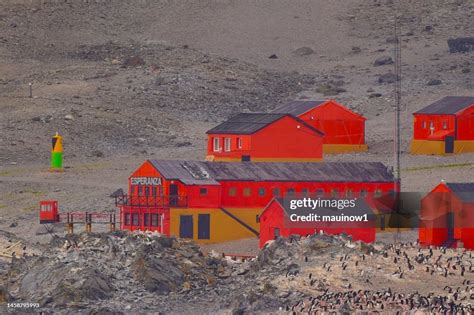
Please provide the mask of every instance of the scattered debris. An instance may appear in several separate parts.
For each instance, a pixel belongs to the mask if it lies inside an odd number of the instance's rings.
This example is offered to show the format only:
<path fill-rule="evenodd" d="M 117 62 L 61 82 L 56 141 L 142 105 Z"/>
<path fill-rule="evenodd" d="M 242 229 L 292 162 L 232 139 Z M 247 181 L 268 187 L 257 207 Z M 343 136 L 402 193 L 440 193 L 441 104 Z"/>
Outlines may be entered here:
<path fill-rule="evenodd" d="M 392 57 L 388 56 L 384 56 L 377 58 L 374 63 L 374 66 L 380 66 L 385 65 L 392 64 L 394 63 Z"/>
<path fill-rule="evenodd" d="M 439 79 L 432 79 L 428 81 L 427 84 L 429 86 L 435 86 L 443 84 L 441 83 L 443 82 Z"/>
<path fill-rule="evenodd" d="M 451 38 L 447 41 L 450 53 L 465 53 L 469 52 L 474 51 L 474 37 L 461 37 L 457 38 Z"/>
<path fill-rule="evenodd" d="M 306 47 L 301 47 L 295 50 L 294 53 L 295 55 L 300 56 L 305 56 L 310 55 L 315 53 L 313 49 L 305 46 Z"/>

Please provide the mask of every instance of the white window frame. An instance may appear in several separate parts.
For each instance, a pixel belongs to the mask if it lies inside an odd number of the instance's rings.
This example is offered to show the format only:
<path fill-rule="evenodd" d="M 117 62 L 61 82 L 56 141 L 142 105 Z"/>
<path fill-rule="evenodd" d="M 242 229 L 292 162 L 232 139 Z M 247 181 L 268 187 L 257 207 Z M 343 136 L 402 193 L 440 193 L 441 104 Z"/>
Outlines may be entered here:
<path fill-rule="evenodd" d="M 213 139 L 213 151 L 215 152 L 219 152 L 221 151 L 220 144 L 220 138 L 216 137 L 214 138 Z"/>
<path fill-rule="evenodd" d="M 237 145 L 238 149 L 242 149 L 242 138 L 238 137 L 240 138 L 237 138 Z"/>
<path fill-rule="evenodd" d="M 231 150 L 231 138 L 224 138 L 224 151 L 226 152 L 230 152 Z"/>

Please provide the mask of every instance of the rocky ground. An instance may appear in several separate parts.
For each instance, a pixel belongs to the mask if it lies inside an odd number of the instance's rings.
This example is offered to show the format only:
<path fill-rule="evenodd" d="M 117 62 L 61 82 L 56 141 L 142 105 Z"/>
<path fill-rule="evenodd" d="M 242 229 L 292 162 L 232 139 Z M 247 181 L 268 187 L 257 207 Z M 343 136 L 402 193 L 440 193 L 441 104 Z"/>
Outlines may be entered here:
<path fill-rule="evenodd" d="M 473 181 L 474 154 L 444 157 L 408 155 L 408 147 L 412 132 L 412 112 L 446 95 L 473 95 L 473 52 L 455 53 L 449 51 L 448 39 L 472 36 L 474 5 L 468 0 L 424 1 L 359 0 L 303 1 L 270 0 L 206 1 L 6 0 L 0 2 L 0 228 L 13 234 L 2 234 L 0 250 L 22 241 L 28 253 L 45 253 L 13 264 L 2 263 L 4 295 L 18 301 L 33 294 L 45 310 L 53 306 L 62 313 L 67 295 L 78 303 L 71 305 L 78 312 L 89 313 L 87 303 L 98 305 L 91 313 L 136 309 L 146 312 L 174 310 L 187 314 L 195 304 L 204 310 L 227 312 L 277 310 L 307 310 L 309 304 L 324 311 L 324 304 L 314 305 L 314 300 L 335 302 L 342 297 L 351 301 L 350 307 L 401 309 L 412 306 L 397 295 L 395 306 L 384 300 L 390 282 L 393 298 L 398 292 L 410 301 L 430 299 L 440 295 L 455 299 L 452 292 L 433 290 L 432 280 L 440 287 L 462 285 L 459 269 L 445 278 L 440 269 L 431 274 L 435 255 L 421 264 L 411 262 L 422 279 L 409 269 L 404 272 L 402 281 L 397 279 L 395 265 L 379 254 L 365 256 L 373 265 L 360 264 L 348 278 L 333 278 L 316 259 L 305 262 L 302 257 L 326 253 L 327 262 L 351 251 L 347 269 L 351 271 L 360 252 L 337 243 L 302 256 L 306 243 L 277 243 L 259 255 L 268 255 L 275 250 L 285 257 L 278 263 L 237 265 L 219 258 L 202 256 L 194 245 L 173 241 L 192 255 L 190 262 L 205 265 L 212 258 L 232 275 L 222 280 L 212 267 L 204 267 L 195 274 L 213 276 L 217 282 L 211 286 L 203 277 L 192 278 L 190 290 L 185 290 L 186 277 L 174 278 L 177 274 L 186 274 L 176 249 L 166 247 L 166 261 L 180 270 L 170 269 L 169 292 L 161 296 L 138 284 L 127 298 L 129 284 L 141 282 L 132 267 L 138 254 L 162 243 L 147 236 L 101 235 L 81 236 L 76 239 L 82 247 L 67 245 L 62 227 L 54 229 L 58 236 L 50 246 L 51 236 L 38 223 L 38 202 L 47 199 L 59 200 L 61 210 L 78 211 L 114 210 L 113 202 L 108 196 L 118 188 L 125 188 L 128 175 L 147 158 L 180 159 L 204 159 L 206 147 L 205 130 L 239 111 L 267 111 L 291 99 L 333 98 L 367 117 L 368 153 L 324 157 L 328 161 L 351 160 L 392 162 L 393 118 L 393 18 L 399 14 L 402 52 L 402 81 L 404 110 L 402 114 L 402 188 L 407 191 L 427 191 L 442 179 L 450 181 Z M 57 130 L 64 136 L 66 173 L 58 174 L 47 173 L 51 138 Z M 203 251 L 258 253 L 255 240 L 205 247 Z M 91 271 L 83 271 L 91 281 L 76 281 L 75 268 L 92 255 Z M 38 275 L 43 263 L 52 274 L 69 274 L 63 279 L 43 279 Z M 119 246 L 121 255 L 131 255 L 124 264 L 114 261 L 110 246 Z M 287 267 L 293 263 L 300 265 L 299 275 L 285 277 Z M 364 283 L 365 278 L 357 275 L 364 267 L 374 276 L 373 284 Z M 310 265 L 314 265 L 314 275 L 319 274 L 317 286 L 308 279 Z M 458 292 L 457 306 L 473 302 Z M 139 262 L 158 270 L 156 260 Z M 404 248 L 414 260 L 417 248 Z M 465 254 L 458 262 L 463 265 L 469 257 Z M 40 286 L 36 292 L 30 284 L 36 281 Z M 320 278 L 325 289 L 316 291 Z M 89 285 L 97 295 L 87 296 Z M 415 306 L 429 312 L 425 306 L 413 302 Z M 405 239 L 416 239 L 415 234 L 405 235 Z M 431 271 L 422 273 L 425 262 Z M 117 271 L 117 279 L 106 277 Z M 366 299 L 375 297 L 374 303 L 367 303 Z M 462 253 L 448 252 L 454 258 Z M 227 286 L 243 295 L 233 294 Z M 188 297 L 193 303 L 182 304 Z M 32 267 L 30 273 L 22 265 Z M 78 288 L 77 296 L 70 288 Z"/>
<path fill-rule="evenodd" d="M 141 313 L 227 313 L 237 314 L 256 313 L 373 312 L 392 313 L 405 311 L 432 313 L 450 312 L 455 313 L 471 313 L 474 299 L 474 274 L 472 253 L 463 251 L 421 249 L 414 243 L 394 245 L 353 243 L 347 238 L 316 235 L 305 238 L 282 239 L 269 244 L 254 259 L 242 262 L 222 257 L 215 252 L 205 255 L 192 243 L 155 234 L 128 234 L 116 232 L 109 234 L 85 234 L 53 238 L 41 254 L 14 259 L 11 265 L 2 267 L 2 277 L 7 280 L 2 288 L 2 296 L 8 301 L 36 301 L 41 307 L 34 311 L 52 311 L 56 314 L 125 314 L 130 312 Z"/>

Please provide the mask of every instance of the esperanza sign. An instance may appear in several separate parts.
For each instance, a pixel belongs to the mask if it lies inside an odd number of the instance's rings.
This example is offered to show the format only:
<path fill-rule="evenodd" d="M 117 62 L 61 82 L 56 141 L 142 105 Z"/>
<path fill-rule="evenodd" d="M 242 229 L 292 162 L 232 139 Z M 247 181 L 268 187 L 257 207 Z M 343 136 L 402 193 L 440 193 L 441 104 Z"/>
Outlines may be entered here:
<path fill-rule="evenodd" d="M 157 186 L 161 186 L 162 184 L 162 179 L 158 177 L 133 177 L 131 178 L 130 179 L 131 185 L 142 185 Z"/>

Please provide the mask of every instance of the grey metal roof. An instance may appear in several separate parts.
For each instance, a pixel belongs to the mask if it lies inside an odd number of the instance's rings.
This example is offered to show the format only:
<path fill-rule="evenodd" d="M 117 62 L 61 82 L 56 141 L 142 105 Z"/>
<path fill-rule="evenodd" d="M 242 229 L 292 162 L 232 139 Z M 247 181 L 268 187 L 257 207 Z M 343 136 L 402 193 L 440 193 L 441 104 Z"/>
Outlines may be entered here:
<path fill-rule="evenodd" d="M 292 115 L 283 113 L 240 113 L 206 132 L 209 134 L 253 134 L 269 125 L 286 116 L 290 117 L 295 120 L 304 125 L 308 128 L 321 135 L 325 135 L 323 132 L 311 126 L 302 120 Z"/>
<path fill-rule="evenodd" d="M 232 117 L 226 121 L 211 129 L 206 133 L 211 134 L 221 133 L 230 134 L 252 134 L 261 129 L 285 116 L 285 114 L 252 113 L 241 113 L 237 115 Z"/>
<path fill-rule="evenodd" d="M 150 160 L 155 167 L 166 179 L 173 180 L 179 180 L 186 184 L 216 184 L 220 181 L 300 181 L 323 182 L 392 182 L 394 178 L 385 165 L 379 162 L 335 162 L 305 163 L 283 162 L 232 162 L 182 161 Z"/>
<path fill-rule="evenodd" d="M 295 116 L 299 116 L 304 113 L 308 112 L 310 110 L 326 102 L 325 100 L 312 100 L 310 101 L 293 101 L 284 105 L 281 106 L 271 111 L 273 113 L 286 113 L 291 114 Z"/>
<path fill-rule="evenodd" d="M 474 183 L 446 183 L 446 186 L 448 186 L 450 190 L 454 192 L 463 202 L 472 203 L 474 203 Z"/>
<path fill-rule="evenodd" d="M 474 97 L 468 96 L 447 96 L 431 104 L 414 113 L 417 114 L 454 114 L 467 108 L 474 105 Z"/>

